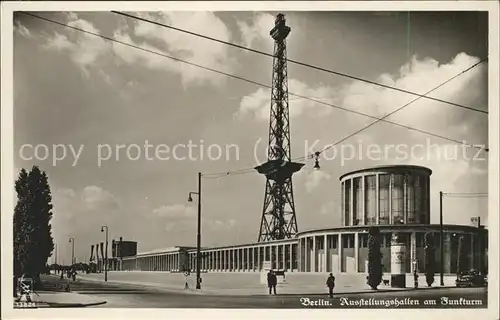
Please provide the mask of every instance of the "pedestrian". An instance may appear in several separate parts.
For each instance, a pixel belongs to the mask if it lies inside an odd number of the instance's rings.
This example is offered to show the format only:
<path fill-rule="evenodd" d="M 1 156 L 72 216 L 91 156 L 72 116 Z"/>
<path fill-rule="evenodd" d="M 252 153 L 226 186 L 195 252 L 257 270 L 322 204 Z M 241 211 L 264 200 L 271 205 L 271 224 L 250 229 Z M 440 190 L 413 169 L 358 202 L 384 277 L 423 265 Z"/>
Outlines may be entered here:
<path fill-rule="evenodd" d="M 267 281 L 269 290 L 269 294 L 272 294 L 273 291 L 275 296 L 276 294 L 277 277 L 271 269 L 267 275 Z"/>
<path fill-rule="evenodd" d="M 326 284 L 329 290 L 329 297 L 332 298 L 333 298 L 333 292 L 335 285 L 335 278 L 332 273 L 330 273 L 328 278 L 327 279 Z"/>

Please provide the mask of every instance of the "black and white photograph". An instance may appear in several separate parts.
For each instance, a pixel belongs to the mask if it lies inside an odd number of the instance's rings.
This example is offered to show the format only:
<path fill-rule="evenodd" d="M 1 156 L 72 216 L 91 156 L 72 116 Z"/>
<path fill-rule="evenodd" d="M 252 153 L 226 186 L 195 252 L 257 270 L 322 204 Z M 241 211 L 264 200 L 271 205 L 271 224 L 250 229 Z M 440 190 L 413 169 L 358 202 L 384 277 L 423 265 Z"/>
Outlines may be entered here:
<path fill-rule="evenodd" d="M 13 319 L 19 311 L 34 319 L 42 309 L 54 318 L 64 307 L 66 319 L 114 309 L 129 317 L 128 310 L 218 309 L 223 310 L 290 309 L 319 309 L 325 316 L 364 310 L 364 316 L 407 317 L 387 310 L 432 310 L 431 317 L 448 308 L 459 318 L 476 314 L 477 319 L 496 319 L 498 308 L 498 1 L 421 4 L 354 4 L 291 2 L 246 4 L 205 2 L 197 7 L 187 2 L 146 6 L 138 2 L 108 3 L 104 6 L 50 2 L 2 4 L 2 97 L 2 151 L 2 313 Z"/>

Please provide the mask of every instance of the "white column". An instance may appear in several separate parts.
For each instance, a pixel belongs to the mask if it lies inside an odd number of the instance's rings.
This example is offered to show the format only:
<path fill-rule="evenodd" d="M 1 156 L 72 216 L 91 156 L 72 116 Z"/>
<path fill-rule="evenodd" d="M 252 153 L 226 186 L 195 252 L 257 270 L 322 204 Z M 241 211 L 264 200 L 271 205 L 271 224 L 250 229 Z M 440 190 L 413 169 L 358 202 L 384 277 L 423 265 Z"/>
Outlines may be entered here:
<path fill-rule="evenodd" d="M 220 266 L 219 271 L 224 271 L 224 250 L 222 249 L 220 250 L 219 251 L 219 259 L 220 257 L 219 266 Z"/>
<path fill-rule="evenodd" d="M 214 260 L 215 258 L 214 265 L 214 271 L 218 271 L 220 270 L 219 267 L 219 263 L 220 259 L 219 254 L 219 250 L 215 250 L 214 253 Z"/>
<path fill-rule="evenodd" d="M 356 232 L 354 234 L 354 244 L 355 262 L 355 268 L 356 272 L 359 272 L 359 260 L 359 234 L 360 233 Z"/>
<path fill-rule="evenodd" d="M 236 259 L 235 255 L 236 255 L 235 249 L 232 249 L 231 252 L 231 259 L 232 271 L 234 272 L 236 269 Z"/>
<path fill-rule="evenodd" d="M 210 255 L 211 255 L 211 262 L 210 271 L 213 271 L 211 272 L 215 271 L 215 261 L 216 257 L 215 255 L 215 251 L 212 251 Z"/>
<path fill-rule="evenodd" d="M 317 258 L 316 241 L 316 237 L 315 235 L 311 238 L 313 238 L 313 250 L 312 259 L 311 272 L 316 272 L 316 264 Z"/>
<path fill-rule="evenodd" d="M 305 267 L 304 272 L 309 272 L 310 268 L 311 261 L 310 257 L 309 246 L 308 248 L 309 242 L 309 237 L 305 237 L 305 247 L 304 245 L 305 251 Z"/>
<path fill-rule="evenodd" d="M 274 262 L 276 266 L 276 270 L 278 270 L 280 266 L 280 257 L 278 249 L 278 245 L 274 245 Z"/>
<path fill-rule="evenodd" d="M 240 269 L 241 262 L 240 255 L 240 250 L 239 248 L 235 250 L 236 259 L 235 259 L 236 264 L 235 271 L 239 271 Z"/>
<path fill-rule="evenodd" d="M 323 268 L 322 272 L 328 272 L 328 252 L 327 234 L 324 234 L 324 247 Z"/>
<path fill-rule="evenodd" d="M 410 237 L 410 272 L 413 273 L 415 269 L 415 267 L 414 260 L 416 263 L 417 258 L 416 253 L 416 232 L 411 232 Z"/>
<path fill-rule="evenodd" d="M 408 196 L 407 191 L 407 174 L 404 174 L 403 177 L 403 218 L 404 224 L 407 224 L 407 217 L 408 207 L 407 200 Z"/>
<path fill-rule="evenodd" d="M 349 210 L 350 214 L 349 217 L 350 221 L 350 225 L 353 226 L 354 224 L 354 184 L 354 179 L 352 178 L 348 181 L 350 181 L 350 197 Z"/>
<path fill-rule="evenodd" d="M 251 262 L 252 262 L 251 266 L 251 270 L 254 271 L 255 271 L 256 267 L 255 268 L 256 264 L 256 247 L 252 247 L 251 254 L 252 255 Z"/>
<path fill-rule="evenodd" d="M 361 182 L 360 189 L 362 194 L 361 199 L 361 204 L 357 204 L 360 205 L 361 205 L 362 211 L 361 209 L 362 215 L 360 222 L 363 224 L 361 225 L 366 225 L 366 216 L 365 199 L 366 195 L 365 184 L 365 177 L 364 173 L 361 177 Z"/>
<path fill-rule="evenodd" d="M 283 265 L 282 263 L 283 268 L 281 269 L 285 270 L 287 269 L 286 256 L 286 244 L 281 244 L 282 250 L 282 258 L 281 256 L 282 261 Z"/>
<path fill-rule="evenodd" d="M 216 250 L 215 257 L 216 261 L 215 263 L 215 267 L 216 271 L 220 272 L 221 270 L 221 252 L 220 250 Z"/>
<path fill-rule="evenodd" d="M 343 199 L 341 199 L 341 225 L 343 226 L 347 225 L 347 221 L 345 221 L 345 205 L 346 207 L 345 200 L 345 182 L 344 180 L 341 184 L 341 197 L 342 195 Z"/>
<path fill-rule="evenodd" d="M 380 198 L 379 191 L 379 175 L 377 172 L 376 177 L 376 185 L 375 189 L 376 207 L 376 224 L 379 225 L 380 223 L 380 209 L 379 200 L 380 202 L 379 196 Z"/>
<path fill-rule="evenodd" d="M 259 247 L 261 246 L 257 247 L 257 260 L 258 262 L 257 267 L 257 271 L 260 271 L 261 269 L 261 247 Z"/>
<path fill-rule="evenodd" d="M 250 254 L 251 248 L 245 248 L 245 254 L 246 258 L 245 271 L 250 271 Z"/>
<path fill-rule="evenodd" d="M 391 173 L 389 177 L 389 195 L 388 199 L 389 203 L 388 202 L 389 214 L 389 224 L 393 224 L 393 220 L 392 203 L 392 194 L 393 178 L 393 174 Z"/>
<path fill-rule="evenodd" d="M 237 269 L 237 250 L 233 249 L 232 252 L 233 267 L 233 271 L 236 271 Z"/>
<path fill-rule="evenodd" d="M 339 272 L 342 272 L 342 261 L 343 257 L 342 242 L 342 233 L 339 233 L 338 236 L 338 268 Z"/>

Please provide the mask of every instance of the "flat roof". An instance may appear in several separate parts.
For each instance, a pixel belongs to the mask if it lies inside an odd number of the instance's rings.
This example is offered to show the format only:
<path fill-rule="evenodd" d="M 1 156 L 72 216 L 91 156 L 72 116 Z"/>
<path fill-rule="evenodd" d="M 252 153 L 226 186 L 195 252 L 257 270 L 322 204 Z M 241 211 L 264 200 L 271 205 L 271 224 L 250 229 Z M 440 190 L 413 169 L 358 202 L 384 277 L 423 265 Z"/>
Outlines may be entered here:
<path fill-rule="evenodd" d="M 438 224 L 403 224 L 393 225 L 387 224 L 389 225 L 367 225 L 347 226 L 343 226 L 331 228 L 319 229 L 313 229 L 300 232 L 296 235 L 299 237 L 309 234 L 321 234 L 331 232 L 353 232 L 358 231 L 362 232 L 363 230 L 368 231 L 372 227 L 377 227 L 381 232 L 388 231 L 403 231 L 406 229 L 416 229 L 422 231 L 439 231 L 440 225 Z M 465 225 L 443 224 L 444 231 L 457 231 L 476 232 L 480 230 L 476 227 L 471 225 Z M 480 229 L 483 230 L 488 230 L 486 229 Z"/>
<path fill-rule="evenodd" d="M 390 170 L 405 170 L 424 171 L 428 173 L 430 175 L 432 174 L 432 170 L 428 168 L 423 166 L 413 165 L 404 165 L 397 164 L 393 165 L 384 165 L 369 167 L 352 171 L 348 172 L 344 174 L 339 177 L 339 180 L 341 180 L 345 177 L 350 175 L 365 172 L 375 171 Z"/>
<path fill-rule="evenodd" d="M 193 247 L 179 246 L 173 246 L 169 247 L 157 249 L 156 249 L 144 252 L 139 252 L 138 251 L 137 256 L 150 255 L 162 253 L 175 252 L 180 250 L 181 249 L 190 249 Z"/>

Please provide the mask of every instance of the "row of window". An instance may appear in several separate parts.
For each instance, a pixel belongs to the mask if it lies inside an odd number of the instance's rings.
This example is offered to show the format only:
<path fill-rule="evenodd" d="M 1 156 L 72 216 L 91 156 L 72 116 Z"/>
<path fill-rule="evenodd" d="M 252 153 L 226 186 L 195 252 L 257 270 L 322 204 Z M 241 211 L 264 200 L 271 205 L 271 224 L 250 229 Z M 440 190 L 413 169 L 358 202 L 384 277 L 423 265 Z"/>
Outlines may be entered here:
<path fill-rule="evenodd" d="M 379 203 L 379 224 L 387 224 L 391 223 L 389 208 L 391 207 L 393 219 L 392 224 L 403 224 L 404 220 L 405 200 L 406 202 L 407 223 L 430 223 L 427 212 L 429 185 L 428 177 L 424 176 L 420 176 L 397 174 L 381 174 L 379 177 L 379 198 L 376 197 L 377 192 L 376 187 L 376 175 L 364 176 L 364 187 L 360 176 L 356 178 L 342 182 L 341 203 L 343 214 L 344 225 L 357 225 L 363 222 L 363 216 L 366 225 L 372 225 L 376 224 L 377 218 L 377 199 Z M 354 196 L 352 215 L 352 221 L 350 209 L 351 197 Z M 406 184 L 406 198 L 404 194 L 404 187 Z"/>
<path fill-rule="evenodd" d="M 350 249 L 355 247 L 355 234 L 344 234 L 341 238 L 342 244 L 342 248 Z M 358 248 L 368 248 L 368 241 L 369 237 L 368 233 L 358 233 Z M 389 248 L 391 245 L 392 237 L 392 233 L 383 233 L 381 237 L 381 247 Z M 416 241 L 416 247 L 422 248 L 425 247 L 425 232 L 416 232 L 415 243 Z M 327 236 L 327 245 L 329 249 L 338 249 L 338 236 L 334 235 L 335 236 Z M 410 244 L 410 234 L 406 233 L 400 233 L 402 243 Z M 452 243 L 452 247 L 457 241 L 458 243 L 458 238 L 455 234 L 451 234 L 450 240 Z M 321 250 L 324 249 L 324 241 L 317 241 L 316 244 L 317 249 Z M 437 246 L 439 243 L 439 233 L 434 233 L 434 241 Z M 309 241 L 313 241 L 310 238 Z M 310 246 L 312 245 L 310 242 Z"/>

